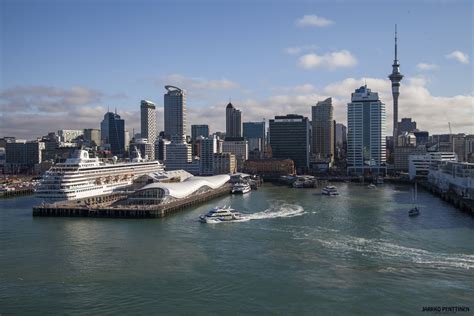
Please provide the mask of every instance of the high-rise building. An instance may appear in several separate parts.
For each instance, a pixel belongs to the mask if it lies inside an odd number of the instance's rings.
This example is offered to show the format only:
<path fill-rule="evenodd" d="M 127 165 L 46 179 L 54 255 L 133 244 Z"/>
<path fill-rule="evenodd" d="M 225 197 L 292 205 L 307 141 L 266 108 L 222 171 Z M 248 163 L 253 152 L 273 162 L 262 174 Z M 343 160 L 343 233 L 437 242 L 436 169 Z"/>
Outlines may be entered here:
<path fill-rule="evenodd" d="M 226 137 L 242 137 L 242 130 L 241 111 L 236 109 L 230 102 L 229 103 L 226 108 Z"/>
<path fill-rule="evenodd" d="M 60 137 L 60 141 L 65 143 L 69 143 L 74 141 L 75 139 L 84 134 L 84 130 L 71 130 L 61 129 L 63 130 L 58 130 L 58 136 Z"/>
<path fill-rule="evenodd" d="M 213 157 L 215 153 L 217 153 L 217 147 L 218 139 L 214 134 L 212 137 L 204 138 L 201 139 L 200 154 L 200 175 L 213 175 L 214 170 L 213 163 Z"/>
<path fill-rule="evenodd" d="M 17 173 L 30 172 L 34 170 L 35 165 L 41 163 L 43 159 L 42 153 L 45 148 L 45 144 L 43 142 L 35 141 L 15 140 L 17 141 L 6 143 L 5 152 L 5 171 L 9 173 Z"/>
<path fill-rule="evenodd" d="M 231 153 L 235 156 L 237 163 L 237 169 L 238 171 L 242 170 L 244 163 L 248 158 L 248 142 L 242 137 L 227 137 L 222 144 L 222 152 L 227 152 Z"/>
<path fill-rule="evenodd" d="M 300 173 L 304 172 L 309 168 L 310 148 L 310 124 L 308 118 L 300 115 L 293 114 L 289 114 L 285 116 L 275 116 L 275 118 L 269 120 L 269 141 L 271 148 L 273 158 L 284 159 L 292 159 L 294 162 L 296 170 Z"/>
<path fill-rule="evenodd" d="M 104 119 L 101 123 L 101 136 L 103 145 L 109 145 L 113 155 L 123 155 L 125 151 L 125 122 L 117 113 L 109 112 L 104 115 Z"/>
<path fill-rule="evenodd" d="M 330 165 L 334 158 L 334 131 L 332 98 L 327 98 L 326 100 L 318 102 L 315 106 L 312 107 L 312 147 L 311 149 L 313 157 L 318 161 L 327 161 Z"/>
<path fill-rule="evenodd" d="M 429 132 L 425 131 L 414 131 L 413 134 L 415 135 L 416 139 L 417 145 L 427 145 L 429 141 Z"/>
<path fill-rule="evenodd" d="M 342 159 L 345 158 L 347 150 L 347 130 L 346 126 L 340 123 L 336 123 L 335 134 L 335 146 L 336 150 L 335 155 L 338 159 Z"/>
<path fill-rule="evenodd" d="M 398 130 L 397 128 L 398 135 L 400 135 L 406 132 L 409 133 L 413 132 L 417 129 L 417 125 L 415 121 L 411 121 L 413 120 L 410 118 L 402 118 L 400 122 L 398 122 Z"/>
<path fill-rule="evenodd" d="M 166 146 L 171 142 L 165 139 L 160 136 L 155 142 L 155 159 L 161 161 L 165 161 L 166 159 Z"/>
<path fill-rule="evenodd" d="M 347 159 L 348 173 L 360 175 L 367 173 L 371 173 L 382 174 L 386 172 L 386 118 L 385 105 L 379 100 L 378 93 L 372 91 L 365 86 L 363 86 L 353 92 L 351 99 L 352 102 L 348 104 L 348 146 Z"/>
<path fill-rule="evenodd" d="M 201 136 L 205 138 L 209 137 L 209 126 L 207 125 L 191 125 L 191 141 L 195 141 L 198 136 Z"/>
<path fill-rule="evenodd" d="M 394 62 L 392 66 L 392 72 L 388 78 L 390 79 L 392 88 L 393 106 L 393 139 L 396 140 L 399 134 L 397 129 L 398 125 L 398 102 L 399 94 L 400 82 L 403 78 L 403 76 L 399 70 L 400 65 L 398 61 L 397 52 L 397 28 L 395 24 L 395 53 Z"/>
<path fill-rule="evenodd" d="M 168 85 L 164 88 L 168 91 L 164 95 L 164 120 L 165 138 L 170 139 L 168 140 L 184 141 L 186 138 L 186 91 L 174 86 Z"/>
<path fill-rule="evenodd" d="M 252 158 L 260 158 L 263 156 L 263 152 L 266 144 L 265 129 L 265 121 L 260 122 L 243 122 L 243 136 L 248 142 L 249 149 L 249 153 L 258 153 L 257 157 Z"/>
<path fill-rule="evenodd" d="M 99 146 L 100 144 L 101 135 L 101 131 L 98 129 L 84 129 L 84 142 L 86 146 L 93 147 Z"/>
<path fill-rule="evenodd" d="M 235 155 L 231 153 L 227 152 L 224 152 L 220 153 L 215 153 L 213 156 L 213 173 L 216 174 L 223 174 L 236 173 L 237 171 L 237 165 Z"/>
<path fill-rule="evenodd" d="M 152 144 L 146 139 L 142 138 L 138 138 L 133 140 L 130 144 L 130 151 L 131 153 L 135 151 L 135 148 L 139 151 L 142 158 L 145 158 L 149 160 L 155 160 L 150 158 L 154 153 L 154 143 Z"/>
<path fill-rule="evenodd" d="M 154 146 L 156 139 L 157 128 L 156 125 L 156 107 L 154 103 L 150 101 L 145 100 L 141 100 L 140 108 L 141 110 L 141 135 L 140 135 L 142 139 L 147 139 L 148 144 L 151 149 L 148 159 L 151 160 L 155 160 L 155 150 Z"/>

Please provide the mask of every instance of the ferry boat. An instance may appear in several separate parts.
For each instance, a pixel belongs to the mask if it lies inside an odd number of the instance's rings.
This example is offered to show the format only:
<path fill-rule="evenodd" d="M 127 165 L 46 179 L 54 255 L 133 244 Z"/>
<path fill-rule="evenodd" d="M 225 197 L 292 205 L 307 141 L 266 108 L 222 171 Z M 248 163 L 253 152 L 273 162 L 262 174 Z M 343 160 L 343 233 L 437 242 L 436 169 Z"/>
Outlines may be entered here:
<path fill-rule="evenodd" d="M 240 213 L 229 207 L 225 206 L 221 207 L 215 207 L 208 212 L 207 214 L 203 215 L 200 216 L 200 222 L 205 223 L 213 223 L 233 221 L 239 220 L 243 219 L 243 217 Z"/>
<path fill-rule="evenodd" d="M 77 150 L 63 163 L 59 163 L 50 168 L 43 176 L 36 190 L 37 197 L 49 201 L 73 200 L 97 196 L 111 193 L 125 188 L 133 183 L 133 180 L 140 176 L 155 172 L 165 171 L 163 165 L 157 161 L 147 161 L 142 159 L 138 151 L 135 158 L 130 162 L 122 163 L 109 163 L 99 160 L 99 158 L 90 158 L 88 152 L 84 150 Z"/>
<path fill-rule="evenodd" d="M 339 192 L 338 192 L 336 187 L 334 186 L 327 186 L 322 189 L 322 194 L 332 196 L 339 195 Z"/>
<path fill-rule="evenodd" d="M 367 188 L 371 189 L 375 189 L 378 187 L 374 184 L 372 183 L 368 185 Z"/>
<path fill-rule="evenodd" d="M 232 189 L 232 193 L 235 194 L 243 194 L 247 193 L 251 191 L 251 188 L 249 184 L 247 183 L 235 183 Z"/>

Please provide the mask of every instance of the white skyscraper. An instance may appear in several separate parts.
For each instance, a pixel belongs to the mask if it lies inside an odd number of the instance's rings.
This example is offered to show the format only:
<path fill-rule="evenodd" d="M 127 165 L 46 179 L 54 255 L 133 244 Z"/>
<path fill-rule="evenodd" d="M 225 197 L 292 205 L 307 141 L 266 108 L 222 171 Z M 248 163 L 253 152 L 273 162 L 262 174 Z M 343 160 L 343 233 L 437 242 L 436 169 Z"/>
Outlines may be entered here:
<path fill-rule="evenodd" d="M 141 138 L 147 140 L 148 144 L 151 144 L 151 149 L 149 159 L 151 160 L 155 160 L 155 150 L 154 146 L 156 139 L 156 108 L 155 104 L 151 102 L 146 100 L 142 100 L 140 105 L 141 113 Z"/>
<path fill-rule="evenodd" d="M 172 86 L 168 85 L 164 88 L 168 91 L 164 96 L 164 126 L 165 138 L 179 142 L 181 141 L 185 141 L 186 137 L 186 91 L 179 88 Z"/>
<path fill-rule="evenodd" d="M 378 93 L 372 91 L 365 86 L 355 90 L 352 94 L 351 101 L 348 105 L 348 143 L 347 162 L 349 174 L 361 175 L 366 173 L 379 174 L 386 172 L 386 116 L 385 105 L 379 100 Z"/>

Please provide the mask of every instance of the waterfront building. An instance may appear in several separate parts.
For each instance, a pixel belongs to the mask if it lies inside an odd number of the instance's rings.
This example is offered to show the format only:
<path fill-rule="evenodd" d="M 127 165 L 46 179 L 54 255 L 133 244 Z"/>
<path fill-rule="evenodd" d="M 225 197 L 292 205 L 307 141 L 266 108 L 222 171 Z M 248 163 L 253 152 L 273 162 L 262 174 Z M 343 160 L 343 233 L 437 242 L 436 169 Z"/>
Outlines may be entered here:
<path fill-rule="evenodd" d="M 235 155 L 231 153 L 227 152 L 218 152 L 213 155 L 213 173 L 217 175 L 218 174 L 232 174 L 237 172 L 237 164 Z"/>
<path fill-rule="evenodd" d="M 398 135 L 400 135 L 406 132 L 406 133 L 410 133 L 415 131 L 416 129 L 417 131 L 417 125 L 415 121 L 411 121 L 413 120 L 410 118 L 402 118 L 400 122 L 398 122 Z"/>
<path fill-rule="evenodd" d="M 459 196 L 465 199 L 474 200 L 474 164 L 472 163 L 449 161 L 443 161 L 435 164 L 431 164 L 428 176 L 428 182 L 436 186 L 442 192 L 454 192 Z"/>
<path fill-rule="evenodd" d="M 100 146 L 101 142 L 101 133 L 100 129 L 94 129 L 90 128 L 92 129 L 84 129 L 83 133 L 84 137 L 84 144 L 88 147 L 95 147 Z"/>
<path fill-rule="evenodd" d="M 101 131 L 102 145 L 109 147 L 113 155 L 121 156 L 124 155 L 125 149 L 125 121 L 116 113 L 108 112 L 104 115 L 104 119 L 101 123 Z"/>
<path fill-rule="evenodd" d="M 230 181 L 230 176 L 226 174 L 205 177 L 197 176 L 190 177 L 180 182 L 161 182 L 148 184 L 142 188 L 137 190 L 127 198 L 127 203 L 135 205 L 156 205 L 173 202 L 186 198 L 199 197 L 213 191 L 224 187 Z"/>
<path fill-rule="evenodd" d="M 6 161 L 6 149 L 4 147 L 0 147 L 0 171 L 3 175 L 5 169 L 4 169 Z"/>
<path fill-rule="evenodd" d="M 210 126 L 201 124 L 202 125 L 191 125 L 191 141 L 197 140 L 196 139 L 200 136 L 201 136 L 205 138 L 209 137 L 209 127 Z"/>
<path fill-rule="evenodd" d="M 424 154 L 415 154 L 409 155 L 408 159 L 409 163 L 409 176 L 411 180 L 416 178 L 421 179 L 426 179 L 428 175 L 430 168 L 431 164 L 436 164 L 441 162 L 452 161 L 456 162 L 458 160 L 457 155 L 453 152 L 428 152 Z"/>
<path fill-rule="evenodd" d="M 194 175 L 199 174 L 199 161 L 192 158 L 192 150 L 191 145 L 184 142 L 173 142 L 173 141 L 166 145 L 166 151 L 165 166 L 166 170 L 175 170 L 182 169 Z"/>
<path fill-rule="evenodd" d="M 35 165 L 40 164 L 43 159 L 43 151 L 45 148 L 45 143 L 38 141 L 34 141 L 18 140 L 18 139 L 13 142 L 6 143 L 5 152 L 5 171 L 8 173 L 12 173 L 16 174 L 28 172 L 33 172 Z"/>
<path fill-rule="evenodd" d="M 386 120 L 385 106 L 379 99 L 377 92 L 373 92 L 365 86 L 363 86 L 353 92 L 351 98 L 352 102 L 348 104 L 347 110 L 348 116 L 348 145 L 347 158 L 348 174 L 353 175 L 362 175 L 366 173 L 386 174 L 386 134 L 385 136 Z"/>
<path fill-rule="evenodd" d="M 226 137 L 242 137 L 242 130 L 241 111 L 236 109 L 233 105 L 229 102 L 226 108 Z"/>
<path fill-rule="evenodd" d="M 149 160 L 155 160 L 155 150 L 154 146 L 156 139 L 157 128 L 156 107 L 154 103 L 150 101 L 145 100 L 141 100 L 140 106 L 141 120 L 141 130 L 140 137 L 143 139 L 147 139 L 148 144 L 151 150 L 147 151 Z"/>
<path fill-rule="evenodd" d="M 241 137 L 227 137 L 222 144 L 222 152 L 226 152 L 231 153 L 235 156 L 237 163 L 237 170 L 240 171 L 243 167 L 244 162 L 248 159 L 248 141 Z"/>
<path fill-rule="evenodd" d="M 334 157 L 334 131 L 332 98 L 327 98 L 326 100 L 318 102 L 315 106 L 312 106 L 312 144 L 311 148 L 312 154 L 316 161 L 322 161 L 327 162 L 331 167 Z"/>
<path fill-rule="evenodd" d="M 293 160 L 289 159 L 278 159 L 267 159 L 247 160 L 244 164 L 243 172 L 251 174 L 255 174 L 260 176 L 266 179 L 276 179 L 281 176 L 288 175 L 292 175 L 296 174 L 295 166 Z"/>
<path fill-rule="evenodd" d="M 453 151 L 457 154 L 458 158 L 458 161 L 463 162 L 467 161 L 466 160 L 466 135 L 464 134 L 457 134 L 452 136 L 452 143 Z"/>
<path fill-rule="evenodd" d="M 392 67 L 392 73 L 388 77 L 391 82 L 393 102 L 393 139 L 396 140 L 398 136 L 398 103 L 400 83 L 404 76 L 400 73 L 399 69 L 400 65 L 398 61 L 397 52 L 397 29 L 395 24 L 395 43 L 394 50 L 395 54 L 394 61 Z"/>
<path fill-rule="evenodd" d="M 213 175 L 214 173 L 213 158 L 215 153 L 217 153 L 218 147 L 218 139 L 214 134 L 212 137 L 204 138 L 200 138 L 200 153 L 199 158 L 200 156 L 200 175 Z"/>
<path fill-rule="evenodd" d="M 275 116 L 275 118 L 269 120 L 269 135 L 271 150 L 271 154 L 273 158 L 284 159 L 290 159 L 294 161 L 295 167 L 299 173 L 303 173 L 308 170 L 310 157 L 310 123 L 307 117 L 294 114 L 289 114 L 284 116 Z"/>
<path fill-rule="evenodd" d="M 186 91 L 174 86 L 168 85 L 164 87 L 167 91 L 164 95 L 164 130 L 165 138 L 169 140 L 185 141 L 186 137 L 186 119 L 187 115 L 186 108 Z"/>
<path fill-rule="evenodd" d="M 397 146 L 394 150 L 394 169 L 398 171 L 408 172 L 409 170 L 409 157 L 412 155 L 422 155 L 426 153 L 426 147 L 424 146 Z"/>

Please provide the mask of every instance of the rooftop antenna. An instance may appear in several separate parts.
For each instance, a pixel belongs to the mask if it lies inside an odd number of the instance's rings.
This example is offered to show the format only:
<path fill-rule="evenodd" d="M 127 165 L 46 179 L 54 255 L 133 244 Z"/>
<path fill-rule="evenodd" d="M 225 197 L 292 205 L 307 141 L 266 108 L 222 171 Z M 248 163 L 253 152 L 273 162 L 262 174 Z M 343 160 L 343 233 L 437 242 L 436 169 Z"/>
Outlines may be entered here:
<path fill-rule="evenodd" d="M 115 106 L 115 114 L 117 114 L 117 108 Z"/>
<path fill-rule="evenodd" d="M 395 24 L 395 62 L 396 64 L 398 60 L 397 55 L 397 24 Z"/>
<path fill-rule="evenodd" d="M 110 112 L 110 108 L 108 104 L 108 107 L 107 112 Z"/>

